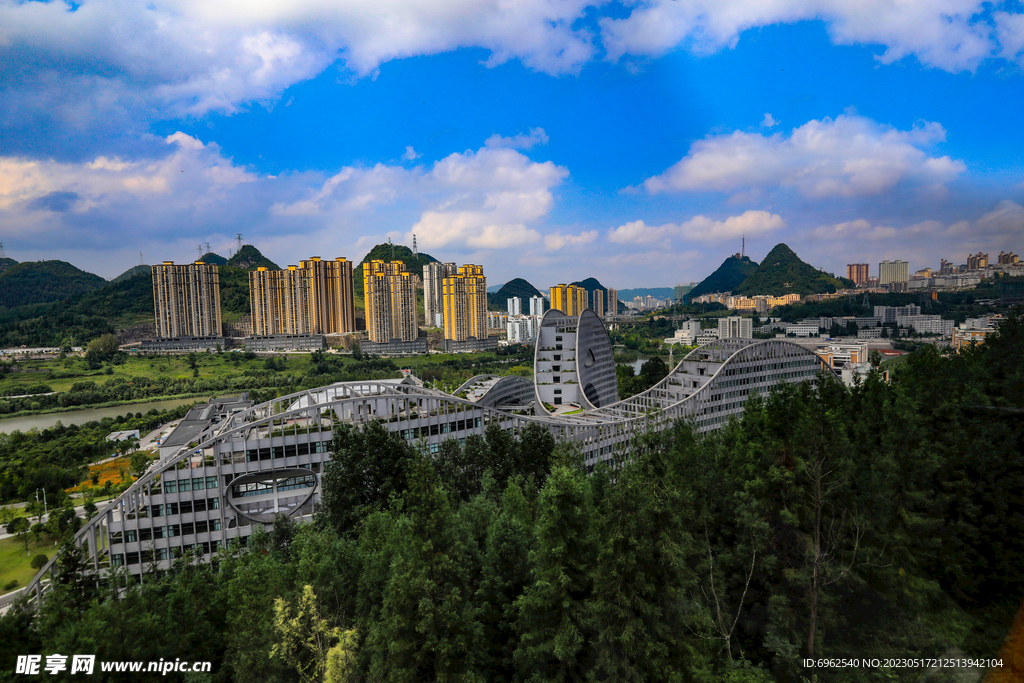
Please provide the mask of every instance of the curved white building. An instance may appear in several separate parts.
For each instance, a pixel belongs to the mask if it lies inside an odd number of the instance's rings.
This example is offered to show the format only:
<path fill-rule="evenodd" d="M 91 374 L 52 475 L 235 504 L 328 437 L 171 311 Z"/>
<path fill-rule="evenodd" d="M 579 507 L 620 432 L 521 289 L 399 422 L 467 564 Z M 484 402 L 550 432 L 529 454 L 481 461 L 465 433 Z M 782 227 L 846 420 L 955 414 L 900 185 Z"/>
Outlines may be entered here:
<path fill-rule="evenodd" d="M 277 513 L 308 519 L 319 503 L 319 481 L 324 463 L 330 460 L 334 425 L 377 421 L 428 453 L 436 452 L 445 439 L 464 439 L 495 424 L 506 430 L 520 430 L 530 424 L 542 424 L 557 439 L 577 442 L 589 470 L 600 461 L 614 462 L 622 448 L 636 433 L 666 428 L 679 419 L 689 419 L 699 431 L 715 430 L 740 411 L 750 394 L 768 392 L 776 383 L 809 380 L 825 367 L 817 354 L 785 340 L 721 340 L 696 348 L 674 367 L 668 376 L 648 391 L 619 402 L 609 340 L 597 316 L 589 309 L 573 321 L 557 310 L 545 313 L 544 339 L 537 344 L 535 383 L 520 377 L 475 376 L 452 395 L 426 388 L 414 379 L 340 383 L 287 396 L 216 417 L 177 451 L 161 459 L 120 497 L 84 525 L 75 538 L 95 572 L 102 574 L 121 566 L 140 576 L 149 568 L 166 569 L 178 553 L 197 548 L 206 556 L 234 540 L 244 543 L 256 526 L 269 523 Z M 571 394 L 580 407 L 569 414 L 550 414 L 539 402 L 554 404 L 554 387 L 561 385 L 563 401 Z M 29 585 L 29 591 L 41 596 L 54 557 Z M 558 372 L 563 381 L 544 383 Z M 540 399 L 531 407 L 531 393 Z"/>

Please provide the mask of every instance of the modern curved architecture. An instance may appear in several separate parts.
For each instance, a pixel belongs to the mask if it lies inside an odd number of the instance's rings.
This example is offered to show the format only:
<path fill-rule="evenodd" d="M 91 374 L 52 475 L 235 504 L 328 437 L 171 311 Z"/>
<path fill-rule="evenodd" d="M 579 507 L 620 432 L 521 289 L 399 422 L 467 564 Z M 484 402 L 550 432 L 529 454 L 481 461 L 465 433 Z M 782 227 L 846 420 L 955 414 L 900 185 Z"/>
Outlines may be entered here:
<path fill-rule="evenodd" d="M 234 541 L 244 543 L 255 527 L 271 522 L 277 513 L 308 519 L 320 501 L 319 483 L 324 464 L 331 459 L 333 429 L 337 424 L 356 425 L 377 421 L 428 453 L 437 452 L 442 441 L 483 433 L 491 424 L 513 432 L 535 423 L 549 429 L 557 440 L 571 440 L 580 447 L 589 470 L 602 460 L 614 465 L 631 438 L 646 431 L 665 429 L 679 419 L 688 419 L 699 431 L 715 430 L 740 411 L 749 395 L 766 392 L 779 383 L 812 379 L 825 367 L 817 354 L 784 340 L 722 340 L 698 347 L 677 364 L 663 380 L 644 393 L 619 401 L 614 384 L 615 370 L 607 335 L 591 310 L 573 320 L 556 310 L 544 315 L 544 333 L 537 345 L 535 384 L 521 377 L 477 376 L 467 382 L 452 395 L 424 387 L 416 378 L 340 383 L 222 412 L 207 411 L 209 420 L 191 433 L 186 443 L 157 462 L 122 495 L 83 526 L 73 541 L 84 550 L 89 566 L 102 575 L 120 566 L 141 577 L 148 569 L 165 570 L 176 555 L 197 548 L 205 557 Z M 531 393 L 544 401 L 552 397 L 543 381 L 557 372 L 573 381 L 559 381 L 563 390 L 574 382 L 579 409 L 552 414 L 538 403 L 531 408 Z M 46 565 L 28 587 L 35 597 L 41 596 L 56 557 Z"/>
<path fill-rule="evenodd" d="M 535 350 L 534 373 L 538 410 L 539 414 L 556 415 L 594 409 L 618 402 L 618 391 L 612 347 L 605 326 L 593 310 L 586 309 L 577 317 L 571 317 L 554 308 L 545 313 L 541 319 Z"/>

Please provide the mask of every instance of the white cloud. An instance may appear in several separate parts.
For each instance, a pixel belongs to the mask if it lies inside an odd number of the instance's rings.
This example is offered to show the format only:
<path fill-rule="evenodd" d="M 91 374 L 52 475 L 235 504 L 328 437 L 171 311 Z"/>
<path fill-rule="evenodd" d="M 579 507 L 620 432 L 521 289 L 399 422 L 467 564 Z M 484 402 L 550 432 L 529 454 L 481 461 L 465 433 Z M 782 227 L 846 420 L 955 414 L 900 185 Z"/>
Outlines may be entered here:
<path fill-rule="evenodd" d="M 730 216 L 720 222 L 702 215 L 697 216 L 680 224 L 670 223 L 658 226 L 649 226 L 642 220 L 634 221 L 610 230 L 608 234 L 608 241 L 625 244 L 651 243 L 659 241 L 688 240 L 712 243 L 736 239 L 745 235 L 752 237 L 766 234 L 785 226 L 785 222 L 779 215 L 759 210 L 749 210 L 738 216 Z"/>
<path fill-rule="evenodd" d="M 901 131 L 854 114 L 845 114 L 833 119 L 813 120 L 793 130 L 788 137 L 778 133 L 769 136 L 738 131 L 728 135 L 710 136 L 693 144 L 685 157 L 662 174 L 648 179 L 644 186 L 651 193 L 688 190 L 747 191 L 753 188 L 792 187 L 808 197 L 859 196 L 878 194 L 904 182 L 925 186 L 933 191 L 943 189 L 945 184 L 965 171 L 964 163 L 946 156 L 930 156 L 923 150 L 945 139 L 945 131 L 939 123 L 925 122 L 908 131 Z"/>
<path fill-rule="evenodd" d="M 516 149 L 531 149 L 537 145 L 546 145 L 549 140 L 548 136 L 543 128 L 536 127 L 530 130 L 528 135 L 521 134 L 510 137 L 504 137 L 498 134 L 494 134 L 485 141 L 485 146 L 493 148 L 499 148 L 504 147 Z"/>
<path fill-rule="evenodd" d="M 411 161 L 416 159 L 422 156 L 422 155 L 416 152 L 412 146 L 406 146 L 405 151 L 401 158 L 404 160 Z"/>
<path fill-rule="evenodd" d="M 764 117 L 761 123 L 761 127 L 769 128 L 773 127 L 778 124 L 778 120 L 777 122 L 770 113 L 765 113 Z"/>
<path fill-rule="evenodd" d="M 834 244 L 839 244 L 849 241 L 875 241 L 892 239 L 896 237 L 898 233 L 897 229 L 889 226 L 875 225 L 864 219 L 856 219 L 854 220 L 816 228 L 811 234 L 814 238 Z"/>
<path fill-rule="evenodd" d="M 589 231 L 584 231 L 577 235 L 557 233 L 550 233 L 544 236 L 544 243 L 547 249 L 551 251 L 556 251 L 567 245 L 579 245 L 591 243 L 598 237 L 598 230 L 591 230 Z"/>
<path fill-rule="evenodd" d="M 1008 41 L 1002 30 L 1009 31 L 1009 22 L 996 20 L 1001 29 L 998 38 L 984 15 L 985 5 L 981 0 L 922 0 L 895 3 L 888 0 L 687 0 L 639 0 L 628 17 L 620 19 L 604 18 L 600 20 L 603 41 L 610 58 L 617 59 L 625 55 L 660 55 L 682 44 L 700 52 L 710 52 L 735 45 L 743 31 L 758 26 L 818 19 L 825 21 L 834 42 L 838 44 L 880 45 L 886 49 L 878 58 L 882 63 L 891 63 L 912 54 L 923 64 L 954 72 L 974 69 L 979 63 L 997 52 L 999 42 Z"/>

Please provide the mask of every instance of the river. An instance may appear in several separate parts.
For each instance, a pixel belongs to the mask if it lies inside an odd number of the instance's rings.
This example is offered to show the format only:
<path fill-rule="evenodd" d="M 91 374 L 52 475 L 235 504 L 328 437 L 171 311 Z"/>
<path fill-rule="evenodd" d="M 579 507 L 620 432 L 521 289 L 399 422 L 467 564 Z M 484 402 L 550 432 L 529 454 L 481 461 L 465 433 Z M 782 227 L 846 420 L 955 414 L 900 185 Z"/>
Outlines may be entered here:
<path fill-rule="evenodd" d="M 138 412 L 145 413 L 152 409 L 161 410 L 206 401 L 206 398 L 196 398 L 173 399 L 101 408 L 89 408 L 63 412 L 42 414 L 10 418 L 0 419 L 0 433 L 7 433 L 19 430 L 24 432 L 33 428 L 44 429 L 51 427 L 59 421 L 65 425 L 75 424 L 79 425 L 106 417 L 115 417 Z"/>

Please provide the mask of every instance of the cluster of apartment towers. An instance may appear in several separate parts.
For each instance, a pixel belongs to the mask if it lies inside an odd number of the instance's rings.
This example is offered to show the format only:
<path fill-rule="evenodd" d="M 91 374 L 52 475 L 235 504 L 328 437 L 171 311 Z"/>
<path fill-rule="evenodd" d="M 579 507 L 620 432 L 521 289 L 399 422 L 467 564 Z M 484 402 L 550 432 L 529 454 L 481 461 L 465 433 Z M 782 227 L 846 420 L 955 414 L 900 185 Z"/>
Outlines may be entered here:
<path fill-rule="evenodd" d="M 249 272 L 252 330 L 253 336 L 342 334 L 356 331 L 353 262 L 341 257 L 331 260 L 314 257 L 278 271 L 262 267 Z M 152 267 L 157 338 L 220 337 L 222 328 L 218 267 L 201 261 L 180 266 L 168 261 Z M 443 326 L 446 339 L 457 342 L 487 338 L 487 285 L 482 266 L 469 264 L 457 267 L 452 263 L 432 263 L 424 266 L 423 276 L 427 324 Z M 363 277 L 367 334 L 370 341 L 380 343 L 416 341 L 419 333 L 416 305 L 416 276 L 400 261 L 373 260 L 363 265 Z"/>

